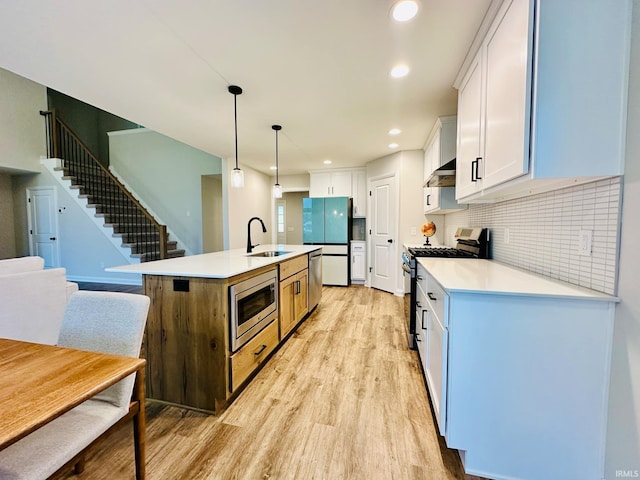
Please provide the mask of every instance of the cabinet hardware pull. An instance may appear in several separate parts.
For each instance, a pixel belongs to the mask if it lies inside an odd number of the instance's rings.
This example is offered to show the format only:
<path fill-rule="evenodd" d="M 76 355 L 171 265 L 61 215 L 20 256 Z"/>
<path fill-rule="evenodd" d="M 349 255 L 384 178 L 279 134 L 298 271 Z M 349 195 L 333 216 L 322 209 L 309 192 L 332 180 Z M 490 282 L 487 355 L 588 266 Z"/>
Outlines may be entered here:
<path fill-rule="evenodd" d="M 423 277 L 419 275 L 416 276 L 417 280 L 423 280 Z"/>
<path fill-rule="evenodd" d="M 433 294 L 432 292 L 428 292 L 427 295 L 429 299 L 433 301 L 437 301 L 437 299 Z"/>
<path fill-rule="evenodd" d="M 430 196 L 432 195 L 428 194 L 427 197 L 427 201 L 426 205 L 429 206 L 430 206 Z"/>
<path fill-rule="evenodd" d="M 482 177 L 479 177 L 479 161 L 482 160 L 482 157 L 478 157 L 475 161 L 475 176 L 477 180 L 482 179 Z"/>
<path fill-rule="evenodd" d="M 263 344 L 259 350 L 255 352 L 254 353 L 255 356 L 259 356 L 267 347 L 267 345 Z"/>
<path fill-rule="evenodd" d="M 429 311 L 428 310 L 424 310 L 423 309 L 422 314 L 421 326 L 423 330 L 426 330 L 428 328 L 425 325 L 425 316 L 424 314 Z"/>
<path fill-rule="evenodd" d="M 422 307 L 419 301 L 416 301 L 416 307 L 418 308 L 422 308 Z"/>
<path fill-rule="evenodd" d="M 415 336 L 415 341 L 417 342 L 421 342 L 419 335 L 419 334 L 416 333 Z"/>
<path fill-rule="evenodd" d="M 477 159 L 471 162 L 471 182 L 475 182 L 477 181 L 474 176 L 475 166 Z"/>

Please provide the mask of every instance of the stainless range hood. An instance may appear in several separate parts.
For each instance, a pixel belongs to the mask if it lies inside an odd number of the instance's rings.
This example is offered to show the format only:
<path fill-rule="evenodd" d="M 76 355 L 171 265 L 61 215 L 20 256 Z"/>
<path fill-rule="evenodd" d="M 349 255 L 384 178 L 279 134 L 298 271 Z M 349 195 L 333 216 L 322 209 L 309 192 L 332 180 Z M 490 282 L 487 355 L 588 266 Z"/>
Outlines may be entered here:
<path fill-rule="evenodd" d="M 440 168 L 436 169 L 426 181 L 425 186 L 430 187 L 446 187 L 455 186 L 456 170 L 456 159 L 454 159 L 441 166 Z"/>

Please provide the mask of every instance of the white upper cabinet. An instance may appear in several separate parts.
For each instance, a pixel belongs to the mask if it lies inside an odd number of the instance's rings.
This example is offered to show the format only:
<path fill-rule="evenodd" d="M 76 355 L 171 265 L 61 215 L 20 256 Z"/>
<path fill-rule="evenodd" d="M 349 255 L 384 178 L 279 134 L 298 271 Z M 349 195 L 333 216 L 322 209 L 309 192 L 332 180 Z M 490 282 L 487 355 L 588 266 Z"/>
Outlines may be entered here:
<path fill-rule="evenodd" d="M 482 103 L 482 90 L 481 58 L 483 51 L 480 51 L 476 56 L 460 86 L 458 96 L 458 126 L 456 172 L 456 198 L 464 198 L 481 190 L 483 174 L 480 170 L 481 149 Z"/>
<path fill-rule="evenodd" d="M 354 170 L 352 173 L 352 186 L 353 208 L 353 217 L 366 217 L 366 204 L 367 196 L 366 175 L 366 171 L 364 170 Z"/>
<path fill-rule="evenodd" d="M 424 214 L 434 213 L 443 214 L 458 210 L 467 207 L 458 205 L 454 197 L 454 187 L 427 187 L 426 182 L 434 170 L 456 158 L 456 116 L 446 116 L 437 119 L 425 145 L 424 152 L 424 177 L 425 185 L 423 190 L 424 200 Z"/>
<path fill-rule="evenodd" d="M 487 202 L 519 197 L 622 174 L 624 170 L 624 139 L 626 128 L 626 103 L 630 40 L 631 0 L 622 0 L 614 5 L 608 0 L 592 0 L 580 3 L 579 9 L 569 0 L 505 0 L 481 27 L 480 43 L 471 48 L 478 51 L 462 69 L 455 86 L 458 90 L 458 121 L 456 198 L 468 202 Z"/>
<path fill-rule="evenodd" d="M 352 197 L 352 174 L 351 170 L 346 171 L 337 170 L 333 171 L 315 172 L 310 173 L 310 189 L 309 193 L 310 197 Z"/>

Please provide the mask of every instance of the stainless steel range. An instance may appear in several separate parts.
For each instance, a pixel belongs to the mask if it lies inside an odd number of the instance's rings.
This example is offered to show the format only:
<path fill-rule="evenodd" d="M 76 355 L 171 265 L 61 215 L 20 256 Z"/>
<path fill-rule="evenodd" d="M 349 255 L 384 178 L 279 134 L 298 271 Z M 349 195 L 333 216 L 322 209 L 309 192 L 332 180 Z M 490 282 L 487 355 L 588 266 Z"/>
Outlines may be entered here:
<path fill-rule="evenodd" d="M 402 269 L 410 275 L 410 304 L 407 312 L 405 312 L 408 322 L 408 340 L 409 348 L 415 349 L 416 308 L 415 308 L 417 288 L 417 273 L 416 258 L 423 257 L 458 258 L 462 259 L 467 258 L 489 258 L 489 233 L 488 229 L 479 227 L 471 227 L 467 228 L 458 228 L 455 235 L 457 242 L 456 247 L 410 247 L 407 252 L 402 255 Z"/>

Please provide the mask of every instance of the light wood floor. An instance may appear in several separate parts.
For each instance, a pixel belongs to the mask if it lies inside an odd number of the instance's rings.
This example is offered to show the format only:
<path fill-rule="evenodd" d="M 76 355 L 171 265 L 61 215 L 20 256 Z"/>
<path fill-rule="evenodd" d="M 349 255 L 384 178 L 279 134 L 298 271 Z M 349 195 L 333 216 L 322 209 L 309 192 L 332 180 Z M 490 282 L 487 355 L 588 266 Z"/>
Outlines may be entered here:
<path fill-rule="evenodd" d="M 456 452 L 447 449 L 436 430 L 416 353 L 407 349 L 401 298 L 365 287 L 336 288 L 324 287 L 322 303 L 267 364 L 226 412 L 217 417 L 152 402 L 147 403 L 147 471 L 149 480 L 216 479 L 304 479 L 349 480 L 472 479 L 477 477 L 465 476 Z M 103 442 L 87 459 L 85 473 L 71 478 L 98 480 L 134 479 L 132 431 L 125 427 Z"/>

